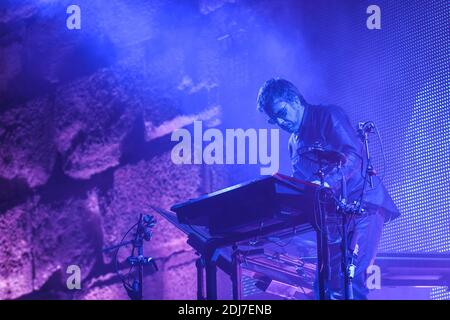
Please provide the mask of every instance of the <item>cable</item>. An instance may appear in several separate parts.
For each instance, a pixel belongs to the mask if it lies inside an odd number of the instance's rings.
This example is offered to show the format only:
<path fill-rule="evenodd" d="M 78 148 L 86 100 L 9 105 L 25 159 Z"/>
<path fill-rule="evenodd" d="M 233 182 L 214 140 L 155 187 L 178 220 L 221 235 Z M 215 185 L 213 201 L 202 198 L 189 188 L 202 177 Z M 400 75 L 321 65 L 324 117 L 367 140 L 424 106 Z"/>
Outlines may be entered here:
<path fill-rule="evenodd" d="M 384 145 L 382 140 L 378 129 L 377 126 L 374 126 L 378 139 L 380 143 L 383 160 L 383 175 L 381 179 L 380 177 L 380 184 L 382 183 L 385 177 L 387 169 L 387 163 L 385 154 L 384 149 Z"/>
<path fill-rule="evenodd" d="M 376 125 L 372 122 L 374 128 L 377 136 L 378 142 L 379 140 L 382 155 L 383 161 L 383 174 L 379 181 L 379 183 L 375 186 L 370 189 L 371 190 L 364 191 L 367 192 L 373 190 L 377 188 L 381 185 L 384 180 L 386 174 L 387 168 L 387 164 L 386 157 L 384 149 L 384 145 L 380 134 L 378 129 Z M 367 177 L 367 173 L 364 177 L 365 180 Z"/>
<path fill-rule="evenodd" d="M 282 241 L 271 240 L 272 237 L 269 236 L 267 237 L 262 238 L 267 240 L 267 241 L 276 245 L 279 247 L 283 248 L 287 246 L 292 243 L 294 236 L 295 238 L 295 227 L 293 227 L 293 229 L 294 235 L 290 237 L 290 239 L 285 242 L 287 243 L 282 243 Z"/>
<path fill-rule="evenodd" d="M 121 245 L 124 241 L 127 236 L 132 229 L 138 225 L 138 223 L 135 223 L 125 234 L 119 244 L 120 245 L 117 249 L 114 256 L 114 260 L 116 272 L 119 277 L 124 285 L 125 287 L 125 285 L 129 286 L 129 284 L 125 282 L 128 280 L 120 274 L 118 266 L 118 253 L 121 247 Z M 128 271 L 127 277 L 128 277 L 131 271 L 132 267 L 131 266 L 129 273 Z"/>

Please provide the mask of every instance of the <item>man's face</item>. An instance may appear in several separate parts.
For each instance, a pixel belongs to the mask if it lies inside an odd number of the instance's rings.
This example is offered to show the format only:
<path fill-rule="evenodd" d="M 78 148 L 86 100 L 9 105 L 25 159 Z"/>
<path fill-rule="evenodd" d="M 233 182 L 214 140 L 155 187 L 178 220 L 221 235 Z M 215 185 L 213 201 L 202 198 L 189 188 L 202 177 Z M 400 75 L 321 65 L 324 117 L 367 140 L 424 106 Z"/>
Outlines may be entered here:
<path fill-rule="evenodd" d="M 271 114 L 268 114 L 270 118 L 268 121 L 269 123 L 276 124 L 282 129 L 291 133 L 294 133 L 298 131 L 300 127 L 303 114 L 304 108 L 298 100 L 293 102 L 279 99 L 281 100 L 276 100 L 272 106 L 272 110 Z"/>

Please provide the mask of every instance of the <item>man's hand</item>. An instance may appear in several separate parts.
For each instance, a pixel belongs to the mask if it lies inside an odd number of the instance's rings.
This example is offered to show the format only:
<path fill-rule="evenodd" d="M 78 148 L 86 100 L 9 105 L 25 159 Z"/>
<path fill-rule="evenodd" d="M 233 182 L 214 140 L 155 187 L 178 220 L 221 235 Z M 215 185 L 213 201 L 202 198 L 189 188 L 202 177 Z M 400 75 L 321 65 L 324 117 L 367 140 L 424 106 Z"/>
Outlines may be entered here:
<path fill-rule="evenodd" d="M 318 185 L 319 185 L 321 184 L 319 180 L 315 180 L 310 182 Z M 330 188 L 330 186 L 325 180 L 324 185 L 324 187 L 326 187 Z"/>

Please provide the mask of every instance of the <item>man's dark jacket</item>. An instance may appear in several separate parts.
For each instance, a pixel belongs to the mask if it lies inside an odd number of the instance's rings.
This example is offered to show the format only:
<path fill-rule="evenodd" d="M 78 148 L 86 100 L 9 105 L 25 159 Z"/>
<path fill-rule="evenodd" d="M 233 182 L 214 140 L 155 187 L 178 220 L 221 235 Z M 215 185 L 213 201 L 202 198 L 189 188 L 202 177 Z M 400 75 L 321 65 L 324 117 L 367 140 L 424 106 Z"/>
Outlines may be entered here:
<path fill-rule="evenodd" d="M 319 180 L 316 174 L 319 164 L 307 152 L 312 147 L 319 147 L 324 149 L 337 151 L 345 155 L 346 161 L 339 172 L 335 165 L 325 167 L 325 180 L 339 196 L 341 189 L 342 172 L 346 178 L 348 202 L 352 202 L 361 198 L 366 166 L 364 146 L 356 131 L 343 110 L 336 106 L 320 106 L 306 105 L 299 131 L 291 135 L 289 142 L 289 150 L 293 169 L 294 177 L 309 181 Z M 401 215 L 378 176 L 373 176 L 373 188 L 366 184 L 362 205 L 366 210 L 384 209 L 385 219 L 389 221 Z"/>

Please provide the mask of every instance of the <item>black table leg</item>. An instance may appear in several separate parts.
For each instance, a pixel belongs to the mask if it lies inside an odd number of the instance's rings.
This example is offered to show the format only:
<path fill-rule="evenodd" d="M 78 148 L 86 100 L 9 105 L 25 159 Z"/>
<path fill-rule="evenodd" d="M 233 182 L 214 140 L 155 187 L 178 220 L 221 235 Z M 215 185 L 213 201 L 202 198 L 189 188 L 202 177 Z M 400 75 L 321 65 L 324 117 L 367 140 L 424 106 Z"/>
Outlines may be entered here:
<path fill-rule="evenodd" d="M 208 255 L 205 260 L 206 282 L 206 296 L 207 300 L 217 300 L 217 267 L 216 262 L 213 258 L 212 255 Z"/>
<path fill-rule="evenodd" d="M 197 300 L 203 300 L 205 299 L 204 294 L 204 289 L 203 291 L 204 283 L 204 262 L 202 257 L 199 257 L 196 262 L 197 276 Z"/>
<path fill-rule="evenodd" d="M 241 285 L 242 276 L 241 272 L 240 257 L 240 253 L 236 245 L 235 245 L 231 248 L 233 248 L 232 259 L 232 275 L 231 275 L 233 294 L 233 300 L 241 300 L 242 296 Z"/>

